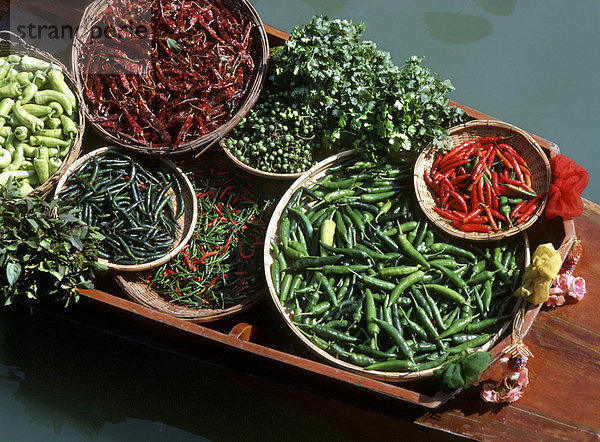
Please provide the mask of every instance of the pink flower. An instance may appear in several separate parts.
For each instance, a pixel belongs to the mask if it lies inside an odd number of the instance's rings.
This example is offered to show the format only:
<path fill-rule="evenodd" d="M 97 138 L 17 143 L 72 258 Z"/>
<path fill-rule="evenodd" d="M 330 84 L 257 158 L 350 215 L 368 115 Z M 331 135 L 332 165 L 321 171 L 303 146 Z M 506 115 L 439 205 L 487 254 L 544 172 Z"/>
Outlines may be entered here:
<path fill-rule="evenodd" d="M 546 306 L 550 307 L 554 307 L 563 305 L 565 303 L 565 299 L 564 295 L 560 294 L 550 294 L 547 301 L 546 302 Z"/>
<path fill-rule="evenodd" d="M 503 402 L 507 402 L 511 403 L 517 401 L 523 394 L 522 387 L 518 386 L 517 386 L 508 391 L 508 392 L 504 393 L 500 398 Z"/>
<path fill-rule="evenodd" d="M 520 369 L 519 374 L 520 374 L 518 379 L 517 380 L 517 386 L 523 388 L 527 387 L 529 383 L 528 374 L 528 368 L 524 367 Z"/>
<path fill-rule="evenodd" d="M 578 302 L 583 298 L 586 292 L 586 288 L 585 281 L 582 277 L 574 277 L 569 281 L 568 290 L 568 295 L 574 297 Z"/>
<path fill-rule="evenodd" d="M 560 293 L 563 294 L 567 294 L 569 287 L 570 282 L 573 278 L 573 276 L 569 274 L 563 273 L 558 275 L 554 283 L 554 288 L 556 289 L 560 289 Z"/>
<path fill-rule="evenodd" d="M 485 383 L 482 388 L 481 397 L 484 401 L 488 402 L 499 403 L 500 401 L 498 394 L 492 387 L 489 383 Z"/>

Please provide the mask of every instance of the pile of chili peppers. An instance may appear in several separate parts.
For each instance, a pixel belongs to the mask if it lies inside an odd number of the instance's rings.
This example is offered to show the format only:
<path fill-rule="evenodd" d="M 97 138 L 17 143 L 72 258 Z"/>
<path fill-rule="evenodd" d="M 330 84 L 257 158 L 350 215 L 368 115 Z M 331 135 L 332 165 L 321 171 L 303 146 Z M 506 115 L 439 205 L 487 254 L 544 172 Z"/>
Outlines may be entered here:
<path fill-rule="evenodd" d="M 424 179 L 435 195 L 435 204 L 433 208 L 437 213 L 451 221 L 453 226 L 465 232 L 482 232 L 499 231 L 524 223 L 532 216 L 545 193 L 538 194 L 533 190 L 531 172 L 526 162 L 513 147 L 506 142 L 506 138 L 489 136 L 465 142 L 447 152 L 438 154 L 434 160 L 430 171 L 424 171 Z"/>
<path fill-rule="evenodd" d="M 269 217 L 273 208 L 272 202 L 254 188 L 248 176 L 226 171 L 218 171 L 205 167 L 191 175 L 198 203 L 198 223 L 192 238 L 179 254 L 152 274 L 142 278 L 155 292 L 177 304 L 192 308 L 225 308 L 236 304 L 259 290 L 264 283 L 261 275 L 264 238 Z"/>
<path fill-rule="evenodd" d="M 84 84 L 85 98 L 93 119 L 105 129 L 119 138 L 150 147 L 175 147 L 214 131 L 228 120 L 244 97 L 255 74 L 254 61 L 250 53 L 253 42 L 253 24 L 235 15 L 217 0 L 143 0 L 135 2 L 128 0 L 116 0 L 105 8 L 80 51 L 79 66 Z M 110 29 L 99 39 L 93 32 L 97 29 Z"/>

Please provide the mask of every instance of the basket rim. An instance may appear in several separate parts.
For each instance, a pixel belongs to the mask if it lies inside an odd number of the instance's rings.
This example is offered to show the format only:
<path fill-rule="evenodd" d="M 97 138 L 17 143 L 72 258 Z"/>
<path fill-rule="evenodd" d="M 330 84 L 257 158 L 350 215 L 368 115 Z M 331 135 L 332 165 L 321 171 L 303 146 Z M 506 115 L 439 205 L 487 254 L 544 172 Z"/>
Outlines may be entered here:
<path fill-rule="evenodd" d="M 197 201 L 190 181 L 183 171 L 169 159 L 158 156 L 148 156 L 146 153 L 145 157 L 160 162 L 166 167 L 173 172 L 174 176 L 181 181 L 182 192 L 190 193 L 195 197 L 191 198 L 193 202 L 191 208 L 186 208 L 183 216 L 185 221 L 186 214 L 188 210 L 192 210 L 190 223 L 183 229 L 181 237 L 177 245 L 166 254 L 160 258 L 144 263 L 133 265 L 115 264 L 103 258 L 99 258 L 98 262 L 107 266 L 110 270 L 128 272 L 144 271 L 155 268 L 165 263 L 178 253 L 192 237 L 197 221 Z M 141 153 L 135 153 L 129 152 L 117 146 L 103 146 L 88 153 L 82 156 L 70 165 L 60 179 L 55 189 L 53 198 L 57 199 L 61 191 L 70 175 L 80 168 L 91 158 L 109 150 L 116 150 L 130 156 L 145 156 Z"/>
<path fill-rule="evenodd" d="M 465 232 L 456 228 L 445 218 L 434 216 L 438 214 L 426 209 L 424 201 L 431 198 L 431 192 L 428 187 L 425 194 L 421 193 L 419 184 L 423 183 L 423 177 L 420 169 L 426 158 L 435 152 L 442 149 L 432 141 L 424 148 L 416 159 L 413 176 L 414 190 L 416 198 L 422 211 L 431 222 L 446 233 L 460 239 L 476 241 L 495 241 L 519 234 L 533 226 L 543 213 L 548 199 L 548 192 L 551 182 L 551 174 L 550 163 L 543 150 L 531 135 L 514 125 L 498 120 L 487 119 L 489 120 L 474 120 L 454 126 L 448 130 L 449 137 L 455 134 L 476 130 L 480 128 L 493 128 L 514 133 L 523 138 L 543 163 L 545 171 L 544 195 L 538 207 L 528 220 L 521 224 L 496 232 Z"/>
<path fill-rule="evenodd" d="M 304 172 L 295 173 L 289 174 L 266 172 L 248 165 L 239 160 L 233 153 L 230 149 L 225 146 L 223 141 L 221 140 L 219 144 L 221 148 L 232 162 L 237 166 L 243 170 L 253 175 L 265 178 L 276 179 L 284 179 L 288 180 L 295 179 L 299 178 Z"/>
<path fill-rule="evenodd" d="M 255 74 L 241 104 L 226 122 L 211 132 L 202 136 L 181 144 L 175 148 L 168 146 L 153 147 L 149 145 L 137 144 L 119 137 L 113 133 L 107 130 L 95 121 L 85 99 L 81 100 L 81 107 L 92 128 L 102 137 L 109 142 L 124 149 L 147 154 L 158 154 L 173 157 L 180 157 L 191 155 L 196 158 L 203 154 L 217 143 L 243 119 L 255 104 L 264 85 L 266 79 L 269 49 L 267 34 L 262 20 L 253 5 L 247 0 L 236 0 L 236 4 L 243 5 L 248 14 L 249 20 L 257 30 L 257 57 L 255 61 Z M 80 95 L 85 97 L 85 90 L 81 76 L 79 58 L 82 51 L 82 47 L 98 15 L 100 9 L 112 0 L 96 0 L 85 8 L 73 42 L 71 53 L 71 67 L 75 85 Z"/>
<path fill-rule="evenodd" d="M 27 55 L 35 54 L 36 57 L 44 59 L 59 67 L 63 75 L 68 86 L 75 95 L 77 103 L 78 129 L 75 137 L 67 155 L 62 161 L 61 166 L 49 177 L 47 181 L 36 187 L 27 196 L 39 196 L 42 198 L 46 198 L 50 195 L 60 179 L 66 172 L 68 168 L 80 155 L 83 142 L 83 136 L 85 132 L 85 125 L 86 119 L 81 104 L 83 100 L 74 80 L 66 66 L 51 54 L 28 43 L 15 33 L 4 29 L 0 34 L 7 34 L 16 37 L 18 41 L 13 41 L 6 38 L 0 37 L 0 55 L 4 52 L 2 45 L 8 45 L 8 51 L 12 53 Z"/>
<path fill-rule="evenodd" d="M 388 382 L 410 382 L 430 377 L 438 367 L 414 372 L 388 372 L 376 370 L 368 370 L 334 357 L 314 344 L 295 326 L 290 318 L 290 312 L 282 306 L 276 293 L 271 277 L 271 267 L 274 261 L 271 254 L 272 250 L 271 241 L 276 239 L 282 213 L 294 192 L 301 186 L 315 181 L 324 175 L 330 167 L 349 158 L 354 154 L 354 150 L 347 150 L 322 160 L 304 173 L 291 185 L 281 198 L 273 212 L 267 229 L 263 248 L 264 274 L 271 300 L 288 328 L 314 355 L 344 369 L 370 378 Z M 477 351 L 486 351 L 495 345 L 507 331 L 511 324 L 511 320 L 507 320 L 496 334 Z M 527 232 L 523 231 L 523 236 L 525 255 L 524 259 L 525 265 L 529 265 L 530 257 L 529 242 Z M 515 303 L 515 307 L 512 313 L 513 317 L 519 309 L 519 303 Z"/>

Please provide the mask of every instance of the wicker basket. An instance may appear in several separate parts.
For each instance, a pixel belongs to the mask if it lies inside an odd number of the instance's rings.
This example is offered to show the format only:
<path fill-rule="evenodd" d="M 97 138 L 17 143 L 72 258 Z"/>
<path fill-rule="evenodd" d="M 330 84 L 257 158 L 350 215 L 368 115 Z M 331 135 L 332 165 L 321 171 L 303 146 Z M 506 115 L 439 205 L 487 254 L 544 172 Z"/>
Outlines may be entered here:
<path fill-rule="evenodd" d="M 68 154 L 64 159 L 59 169 L 44 183 L 34 189 L 30 194 L 45 198 L 51 194 L 54 187 L 69 167 L 78 157 L 80 153 L 85 127 L 85 120 L 81 104 L 83 101 L 71 76 L 67 68 L 59 61 L 50 54 L 35 47 L 27 43 L 15 34 L 9 31 L 0 31 L 1 34 L 8 34 L 20 41 L 16 42 L 0 38 L 0 56 L 5 56 L 10 54 L 27 55 L 52 63 L 61 69 L 67 84 L 76 96 L 78 108 L 77 116 L 78 132 L 71 146 Z"/>
<path fill-rule="evenodd" d="M 229 159 L 238 167 L 253 175 L 266 178 L 275 179 L 286 179 L 290 180 L 299 178 L 303 173 L 295 173 L 289 174 L 266 172 L 252 167 L 246 164 L 241 161 L 225 146 L 223 140 L 219 144 Z"/>
<path fill-rule="evenodd" d="M 349 371 L 363 375 L 367 377 L 389 382 L 407 382 L 427 378 L 433 375 L 435 368 L 416 372 L 388 372 L 373 370 L 367 370 L 337 358 L 318 347 L 304 335 L 294 323 L 293 313 L 282 306 L 274 287 L 271 276 L 271 268 L 273 263 L 271 242 L 278 242 L 278 234 L 283 211 L 294 193 L 297 189 L 315 182 L 327 174 L 329 168 L 351 158 L 355 152 L 346 151 L 323 160 L 314 166 L 295 181 L 283 196 L 273 212 L 266 234 L 264 249 L 264 271 L 271 299 L 288 327 L 305 346 L 317 356 L 334 365 Z M 511 320 L 507 320 L 500 329 L 481 349 L 485 351 L 494 346 L 504 336 L 511 326 Z M 524 257 L 518 260 L 525 266 L 529 265 L 530 259 L 530 251 L 528 238 L 526 232 L 523 232 L 524 249 Z M 513 315 L 518 311 L 519 303 L 515 303 Z"/>
<path fill-rule="evenodd" d="M 517 234 L 532 226 L 544 210 L 551 179 L 551 172 L 548 158 L 536 141 L 529 134 L 514 126 L 500 121 L 490 120 L 475 120 L 451 128 L 449 132 L 449 138 L 446 144 L 450 146 L 457 146 L 466 141 L 488 136 L 510 136 L 510 144 L 526 161 L 532 173 L 532 188 L 538 194 L 546 192 L 532 216 L 522 224 L 495 232 L 465 232 L 453 226 L 451 222 L 434 211 L 435 203 L 435 196 L 423 178 L 425 172 L 430 171 L 435 158 L 444 148 L 431 143 L 422 151 L 416 161 L 414 169 L 414 182 L 416 197 L 425 215 L 437 226 L 445 232 L 453 236 L 469 240 L 482 241 L 497 240 Z"/>
<path fill-rule="evenodd" d="M 230 317 L 252 307 L 256 304 L 263 298 L 265 293 L 264 289 L 256 292 L 252 295 L 233 306 L 223 309 L 204 309 L 188 308 L 184 306 L 170 302 L 155 291 L 147 284 L 140 280 L 141 274 L 129 272 L 125 273 L 119 272 L 114 274 L 115 279 L 118 284 L 131 299 L 141 304 L 161 312 L 168 314 L 177 318 L 196 323 L 206 323 Z"/>
<path fill-rule="evenodd" d="M 131 265 L 116 264 L 100 257 L 99 261 L 110 269 L 115 271 L 132 272 L 145 271 L 159 266 L 167 262 L 181 250 L 190 239 L 195 229 L 197 218 L 197 201 L 193 187 L 186 175 L 173 163 L 167 159 L 155 156 L 145 158 L 159 163 L 172 173 L 179 181 L 185 207 L 184 214 L 177 221 L 181 228 L 176 241 L 172 250 L 160 258 L 146 263 Z M 110 146 L 97 149 L 83 156 L 73 163 L 66 171 L 59 181 L 54 195 L 56 199 L 64 186 L 70 175 L 84 165 L 89 159 L 115 147 Z M 171 192 L 174 206 L 177 211 L 177 199 L 172 190 Z"/>
<path fill-rule="evenodd" d="M 95 121 L 91 112 L 87 105 L 86 100 L 82 101 L 82 108 L 91 125 L 98 133 L 112 144 L 141 153 L 158 154 L 181 157 L 190 156 L 198 157 L 224 137 L 245 117 L 257 100 L 264 83 L 266 76 L 269 49 L 266 33 L 262 22 L 254 7 L 246 0 L 221 0 L 222 4 L 235 14 L 243 17 L 253 25 L 252 37 L 253 41 L 250 51 L 255 61 L 255 75 L 250 84 L 243 100 L 235 112 L 227 122 L 212 132 L 178 146 L 174 149 L 168 146 L 162 147 L 151 147 L 122 138 L 107 130 Z M 77 31 L 72 49 L 72 65 L 73 73 L 79 93 L 85 97 L 85 90 L 79 66 L 84 46 L 88 36 L 96 24 L 101 12 L 110 4 L 112 0 L 96 0 L 86 8 Z"/>

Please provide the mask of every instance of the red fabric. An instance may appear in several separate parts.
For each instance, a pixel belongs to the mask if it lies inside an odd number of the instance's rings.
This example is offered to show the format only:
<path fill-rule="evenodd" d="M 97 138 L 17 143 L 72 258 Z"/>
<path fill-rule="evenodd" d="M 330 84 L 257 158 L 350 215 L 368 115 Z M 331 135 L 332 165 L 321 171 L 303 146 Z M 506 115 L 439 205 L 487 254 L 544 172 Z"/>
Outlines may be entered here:
<path fill-rule="evenodd" d="M 572 218 L 580 216 L 583 211 L 583 204 L 581 196 L 589 181 L 589 176 L 586 170 L 568 157 L 561 154 L 559 154 L 550 159 L 552 174 L 552 182 L 550 186 L 548 201 L 546 207 L 546 217 L 549 219 L 558 217 L 567 218 Z"/>

